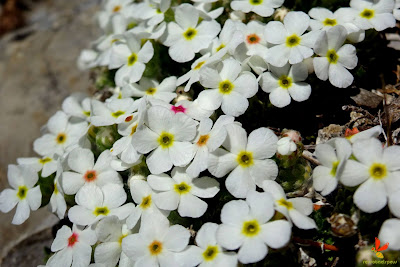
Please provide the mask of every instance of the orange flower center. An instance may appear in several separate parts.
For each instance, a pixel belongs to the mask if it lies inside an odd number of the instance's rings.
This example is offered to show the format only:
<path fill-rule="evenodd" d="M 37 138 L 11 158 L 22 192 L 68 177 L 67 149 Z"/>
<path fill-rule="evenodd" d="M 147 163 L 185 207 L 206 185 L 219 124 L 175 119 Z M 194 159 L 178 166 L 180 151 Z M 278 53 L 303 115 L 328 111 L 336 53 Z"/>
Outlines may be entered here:
<path fill-rule="evenodd" d="M 86 182 L 93 182 L 95 179 L 96 181 L 97 175 L 96 171 L 92 170 L 88 170 L 84 175 L 84 180 L 85 178 Z"/>

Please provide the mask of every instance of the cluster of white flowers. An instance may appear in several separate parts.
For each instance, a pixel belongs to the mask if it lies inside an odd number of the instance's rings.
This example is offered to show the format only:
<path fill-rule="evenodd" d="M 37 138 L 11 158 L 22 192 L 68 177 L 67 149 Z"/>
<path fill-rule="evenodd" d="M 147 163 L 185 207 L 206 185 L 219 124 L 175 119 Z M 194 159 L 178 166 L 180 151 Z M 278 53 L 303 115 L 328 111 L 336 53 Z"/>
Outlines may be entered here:
<path fill-rule="evenodd" d="M 322 163 L 313 170 L 313 185 L 316 190 L 321 192 L 322 195 L 327 195 L 336 189 L 339 182 L 348 187 L 358 187 L 355 192 L 353 198 L 355 205 L 362 211 L 368 213 L 374 213 L 379 211 L 388 205 L 390 212 L 395 216 L 400 218 L 400 146 L 394 146 L 385 147 L 377 138 L 384 130 L 380 126 L 376 126 L 370 129 L 346 138 L 334 138 L 324 144 L 317 145 L 315 152 L 315 156 Z M 390 219 L 383 224 L 379 237 L 385 242 L 389 241 L 391 245 L 391 249 L 400 249 L 400 244 L 397 239 L 400 234 L 400 228 L 391 229 L 392 223 L 396 224 L 397 219 Z"/>
<path fill-rule="evenodd" d="M 311 199 L 305 197 L 287 198 L 283 189 L 275 180 L 278 175 L 278 166 L 273 158 L 277 152 L 281 155 L 289 155 L 298 149 L 292 137 L 278 138 L 272 130 L 262 127 L 248 133 L 235 118 L 245 113 L 249 106 L 249 99 L 261 89 L 269 94 L 270 102 L 277 107 L 286 107 L 292 100 L 305 102 L 311 95 L 311 86 L 305 82 L 310 72 L 310 64 L 319 80 L 329 80 L 335 87 L 346 87 L 352 84 L 354 78 L 348 70 L 357 67 L 357 58 L 354 46 L 345 42 L 361 42 L 367 29 L 374 28 L 379 31 L 395 25 L 394 0 L 351 0 L 349 7 L 332 12 L 322 8 L 313 8 L 309 13 L 290 11 L 282 21 L 270 21 L 266 24 L 253 20 L 246 24 L 242 20 L 250 11 L 264 18 L 271 16 L 284 0 L 239 0 L 230 2 L 231 13 L 222 26 L 216 21 L 224 11 L 224 7 L 213 9 L 213 0 L 198 0 L 181 4 L 168 0 L 147 0 L 137 3 L 127 0 L 107 0 L 99 16 L 99 23 L 105 34 L 93 44 L 92 49 L 83 51 L 78 64 L 84 68 L 103 66 L 115 71 L 116 92 L 104 102 L 79 94 L 68 97 L 58 112 L 48 121 L 45 134 L 34 142 L 34 149 L 41 157 L 18 159 L 18 166 L 10 165 L 8 176 L 11 187 L 0 194 L 0 210 L 7 213 L 18 204 L 13 223 L 21 224 L 29 217 L 29 213 L 43 205 L 38 179 L 52 179 L 53 191 L 49 202 L 52 211 L 62 218 L 67 215 L 74 227 L 63 226 L 58 232 L 50 250 L 55 253 L 47 262 L 47 266 L 89 266 L 94 244 L 94 262 L 100 266 L 231 266 L 261 261 L 267 254 L 268 248 L 279 249 L 290 243 L 292 227 L 303 229 L 318 228 L 309 216 L 314 208 Z M 400 216 L 399 193 L 400 147 L 383 148 L 378 140 L 369 138 L 381 130 L 374 129 L 366 133 L 358 134 L 349 140 L 336 139 L 316 147 L 316 156 L 322 164 L 313 171 L 314 187 L 324 195 L 331 193 L 339 182 L 347 186 L 360 186 L 354 196 L 354 203 L 365 212 L 377 212 L 388 203 L 393 215 Z M 183 226 L 169 223 L 168 216 L 175 211 L 182 217 L 199 218 L 210 210 L 207 199 L 216 197 L 222 187 L 235 198 L 224 205 L 220 215 L 221 224 L 206 222 L 197 231 L 195 242 L 190 240 L 191 232 Z M 161 46 L 167 46 L 170 59 L 179 63 L 193 61 L 188 72 L 179 77 L 164 77 L 162 81 L 142 75 Z M 176 95 L 176 88 L 182 84 L 186 93 L 197 82 L 204 88 L 194 100 Z M 66 204 L 65 196 L 73 195 L 74 203 Z M 389 220 L 385 225 L 392 228 L 400 222 Z M 213 116 L 220 107 L 224 116 Z M 211 177 L 205 176 L 207 170 Z"/>

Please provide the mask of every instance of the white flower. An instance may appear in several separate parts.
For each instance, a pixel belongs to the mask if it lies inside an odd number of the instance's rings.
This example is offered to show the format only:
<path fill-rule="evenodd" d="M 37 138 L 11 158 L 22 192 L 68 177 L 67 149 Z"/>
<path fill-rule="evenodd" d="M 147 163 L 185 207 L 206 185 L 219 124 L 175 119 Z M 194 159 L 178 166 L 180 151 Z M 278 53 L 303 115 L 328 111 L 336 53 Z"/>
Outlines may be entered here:
<path fill-rule="evenodd" d="M 290 137 L 286 136 L 279 139 L 279 140 L 277 143 L 277 152 L 282 155 L 289 155 L 293 153 L 293 152 L 297 150 L 297 146 Z"/>
<path fill-rule="evenodd" d="M 291 11 L 285 16 L 283 24 L 277 21 L 271 21 L 266 25 L 264 35 L 267 41 L 268 42 L 276 45 L 276 46 L 269 48 L 265 56 L 267 62 L 277 67 L 283 67 L 288 62 L 291 64 L 296 64 L 301 62 L 305 59 L 310 57 L 314 54 L 312 49 L 318 36 L 319 31 L 314 31 L 304 34 L 309 26 L 310 20 L 309 16 L 303 12 L 295 12 Z"/>
<path fill-rule="evenodd" d="M 127 84 L 124 88 L 125 94 L 130 97 L 142 97 L 158 99 L 164 101 L 168 103 L 177 96 L 175 92 L 176 88 L 176 77 L 172 76 L 165 79 L 160 83 L 155 80 L 146 78 L 142 78 L 138 84 Z"/>
<path fill-rule="evenodd" d="M 122 222 L 115 216 L 111 216 L 103 219 L 98 223 L 95 230 L 98 239 L 101 243 L 96 246 L 94 254 L 94 258 L 96 263 L 104 264 L 106 266 L 116 266 L 120 260 L 120 264 L 117 266 L 123 267 L 133 266 L 133 262 L 122 252 L 122 240 L 132 232 L 127 229 L 126 225 Z M 124 262 L 126 264 L 121 264 Z"/>
<path fill-rule="evenodd" d="M 400 20 L 400 0 L 396 0 L 395 2 L 394 11 L 393 9 L 393 14 L 396 20 Z"/>
<path fill-rule="evenodd" d="M 195 154 L 194 158 L 192 162 L 188 167 L 186 171 L 193 177 L 197 177 L 199 173 L 207 169 L 207 165 L 209 154 L 217 149 L 223 143 L 225 139 L 227 134 L 226 130 L 224 126 L 234 122 L 234 118 L 230 116 L 222 115 L 217 120 L 213 127 L 211 119 L 205 119 L 200 122 L 197 136 L 194 141 L 195 145 Z"/>
<path fill-rule="evenodd" d="M 225 23 L 218 37 L 216 37 L 213 41 L 211 50 L 212 54 L 218 57 L 222 57 L 228 53 L 234 56 L 235 50 L 240 43 L 243 43 L 244 37 L 242 32 L 238 28 L 236 23 L 229 19 Z M 245 25 L 243 24 L 243 25 L 245 29 Z"/>
<path fill-rule="evenodd" d="M 201 57 L 196 60 L 191 66 L 191 70 L 177 79 L 177 86 L 178 86 L 188 81 L 186 85 L 185 86 L 184 91 L 186 92 L 190 90 L 192 84 L 198 81 L 200 77 L 199 73 L 201 69 L 207 66 L 211 66 L 219 61 L 222 54 L 218 54 L 211 57 L 209 53 L 207 53 Z"/>
<path fill-rule="evenodd" d="M 79 93 L 75 93 L 64 100 L 62 104 L 62 108 L 63 110 L 67 115 L 77 117 L 86 120 L 88 120 L 91 114 L 90 98 L 85 95 L 87 94 Z"/>
<path fill-rule="evenodd" d="M 382 224 L 378 237 L 383 244 L 389 242 L 389 246 L 388 249 L 391 250 L 399 250 L 400 248 L 400 219 L 398 219 L 393 218 L 387 220 Z"/>
<path fill-rule="evenodd" d="M 168 25 L 168 35 L 164 44 L 169 47 L 169 54 L 173 60 L 181 63 L 189 61 L 193 59 L 196 53 L 203 49 L 208 47 L 213 39 L 215 38 L 221 29 L 221 26 L 215 20 L 207 21 L 202 21 L 198 26 L 199 12 L 191 4 L 180 4 L 175 11 L 175 22 L 170 22 Z"/>
<path fill-rule="evenodd" d="M 92 104 L 91 108 L 92 112 L 91 114 L 90 121 L 93 125 L 98 126 L 103 126 L 110 125 L 123 122 L 125 118 L 132 114 L 137 108 L 137 105 L 132 98 L 126 98 L 122 99 L 113 99 L 106 103 L 101 102 L 97 100 L 92 99 L 91 104 Z"/>
<path fill-rule="evenodd" d="M 213 111 L 202 108 L 199 104 L 198 98 L 194 101 L 185 100 L 181 100 L 172 105 L 164 102 L 152 100 L 151 102 L 152 106 L 162 106 L 170 110 L 175 114 L 180 113 L 182 113 L 193 119 L 200 121 L 208 118 L 212 115 Z"/>
<path fill-rule="evenodd" d="M 77 65 L 79 70 L 86 70 L 91 68 L 97 66 L 97 62 L 96 61 L 100 53 L 92 49 L 85 49 L 83 50 L 82 50 L 77 60 Z"/>
<path fill-rule="evenodd" d="M 53 242 L 51 246 L 51 251 L 56 252 L 48 261 L 46 266 L 52 267 L 67 266 L 77 267 L 80 266 L 88 266 L 91 260 L 92 248 L 91 246 L 95 244 L 97 240 L 96 235 L 94 231 L 88 227 L 84 229 L 80 228 L 74 224 L 72 229 L 65 225 L 57 231 L 56 237 Z"/>
<path fill-rule="evenodd" d="M 140 3 L 137 7 L 136 13 L 140 19 L 145 20 L 147 20 L 146 24 L 150 26 L 158 25 L 159 24 L 163 21 L 164 21 L 164 14 L 170 7 L 171 1 L 169 0 L 160 0 L 158 1 L 146 1 L 142 3 Z"/>
<path fill-rule="evenodd" d="M 113 43 L 120 39 L 122 34 L 126 31 L 129 22 L 122 14 L 114 14 L 110 19 L 107 25 L 105 25 L 104 34 L 99 38 L 92 44 L 93 48 L 98 52 L 94 61 L 95 62 L 90 62 L 91 58 L 95 56 L 92 52 L 81 53 L 82 58 L 79 60 L 90 61 L 84 64 L 89 64 L 89 66 L 87 67 L 104 66 L 108 66 L 110 63 L 110 59 L 112 52 Z"/>
<path fill-rule="evenodd" d="M 140 155 L 133 146 L 132 140 L 141 120 L 141 118 L 138 112 L 136 112 L 131 115 L 125 118 L 125 119 L 122 123 L 118 124 L 118 132 L 122 137 L 115 142 L 111 150 L 111 154 L 115 156 L 120 155 L 121 160 L 128 164 L 132 164 L 136 162 L 140 159 Z"/>
<path fill-rule="evenodd" d="M 41 176 L 43 177 L 47 177 L 57 171 L 57 160 L 55 160 L 53 156 L 45 156 L 41 158 L 34 157 L 30 158 L 18 158 L 16 162 L 20 165 L 26 165 L 33 169 L 34 171 L 39 172 L 41 171 Z"/>
<path fill-rule="evenodd" d="M 161 209 L 168 210 L 178 210 L 179 215 L 183 217 L 188 217 L 197 218 L 203 215 L 207 211 L 208 204 L 199 198 L 213 198 L 219 191 L 219 184 L 216 180 L 209 177 L 193 178 L 187 174 L 184 168 L 175 167 L 171 173 L 172 178 L 165 174 L 148 176 L 148 183 L 153 189 L 159 191 L 154 197 L 155 204 Z"/>
<path fill-rule="evenodd" d="M 58 162 L 57 167 L 57 171 L 56 176 L 54 180 L 54 190 L 50 198 L 50 202 L 51 212 L 56 213 L 59 218 L 63 220 L 67 207 L 66 202 L 64 197 L 64 193 L 61 187 L 59 186 L 60 182 L 60 175 L 61 177 L 63 171 L 62 169 L 61 162 Z"/>
<path fill-rule="evenodd" d="M 75 196 L 76 205 L 70 208 L 68 214 L 69 220 L 74 223 L 80 225 L 91 225 L 105 217 L 115 215 L 121 220 L 125 219 L 132 211 L 134 207 L 133 203 L 124 204 L 127 198 L 126 193 L 121 185 L 113 184 L 109 184 L 101 188 L 93 185 L 89 185 L 82 188 Z"/>
<path fill-rule="evenodd" d="M 268 17 L 272 15 L 274 11 L 274 8 L 278 8 L 279 7 L 283 4 L 284 0 L 236 0 L 231 2 L 231 8 L 236 11 L 242 11 L 245 13 L 253 12 L 263 17 Z"/>
<path fill-rule="evenodd" d="M 118 173 L 110 167 L 110 162 L 112 157 L 109 150 L 106 150 L 100 154 L 95 165 L 94 159 L 94 155 L 92 151 L 88 149 L 76 148 L 68 154 L 68 165 L 72 171 L 63 172 L 61 182 L 62 188 L 65 193 L 70 195 L 75 194 L 83 187 L 90 184 L 100 187 L 109 184 L 117 184 L 122 185 L 122 180 Z"/>
<path fill-rule="evenodd" d="M 10 211 L 17 205 L 16 212 L 11 223 L 18 225 L 23 223 L 30 215 L 30 210 L 36 211 L 40 207 L 42 195 L 40 190 L 40 186 L 35 186 L 39 178 L 36 171 L 26 166 L 20 165 L 8 165 L 8 181 L 12 189 L 6 189 L 1 192 L 0 197 L 0 210 L 5 213 Z"/>
<path fill-rule="evenodd" d="M 347 137 L 345 138 L 348 140 L 352 143 L 354 143 L 360 140 L 370 139 L 371 138 L 378 137 L 383 131 L 382 127 L 379 125 L 378 125 L 371 128 Z"/>
<path fill-rule="evenodd" d="M 185 166 L 190 162 L 194 155 L 194 149 L 193 144 L 189 142 L 193 140 L 196 134 L 196 122 L 184 114 L 180 113 L 174 114 L 174 112 L 160 106 L 154 106 L 149 109 L 147 113 L 147 118 L 146 125 L 136 131 L 132 141 L 135 149 L 141 153 L 145 154 L 154 151 L 146 158 L 146 162 L 151 173 L 158 174 L 170 170 L 173 166 Z"/>
<path fill-rule="evenodd" d="M 216 235 L 218 243 L 223 247 L 230 250 L 234 250 L 239 249 L 238 254 L 239 261 L 244 264 L 257 262 L 263 259 L 268 254 L 268 246 L 275 249 L 283 247 L 289 242 L 291 234 L 291 226 L 289 222 L 283 220 L 279 220 L 268 222 L 274 215 L 273 201 L 269 193 L 262 193 L 251 191 L 247 196 L 246 201 L 242 200 L 233 200 L 224 205 L 221 212 L 221 219 L 222 223 L 219 227 Z"/>
<path fill-rule="evenodd" d="M 257 55 L 263 58 L 268 49 L 266 40 L 264 36 L 265 24 L 257 21 L 250 21 L 247 25 L 240 23 L 238 24 L 238 28 L 243 34 L 243 40 L 247 48 L 247 55 L 250 56 Z"/>
<path fill-rule="evenodd" d="M 312 179 L 313 177 L 313 185 L 316 190 L 321 192 L 322 195 L 327 195 L 337 188 L 338 181 L 342 174 L 345 167 L 346 163 L 352 152 L 350 143 L 346 140 L 342 138 L 337 138 L 330 142 L 325 144 L 321 144 L 317 145 L 314 153 L 316 157 L 322 164 L 318 166 L 313 170 Z"/>
<path fill-rule="evenodd" d="M 144 266 L 148 267 L 159 266 L 173 267 L 180 266 L 180 262 L 177 261 L 176 253 L 181 251 L 187 247 L 189 241 L 190 235 L 189 231 L 182 226 L 178 225 L 169 226 L 169 221 L 163 216 L 150 215 L 145 217 L 138 234 L 132 234 L 123 239 L 122 244 L 123 252 L 135 262 L 135 267 Z"/>
<path fill-rule="evenodd" d="M 391 212 L 391 213 L 395 215 L 395 216 L 400 218 L 400 190 L 393 190 L 389 195 L 388 205 Z"/>
<path fill-rule="evenodd" d="M 267 72 L 263 73 L 260 77 L 260 84 L 263 91 L 270 93 L 269 98 L 271 102 L 274 106 L 280 107 L 284 107 L 290 104 L 292 98 L 296 101 L 300 102 L 308 99 L 311 93 L 311 86 L 303 81 L 307 79 L 308 75 L 308 71 L 307 67 L 305 63 L 300 63 L 291 66 L 288 64 L 281 68 L 270 66 L 271 72 Z"/>
<path fill-rule="evenodd" d="M 210 110 L 216 110 L 221 106 L 222 111 L 227 115 L 236 116 L 242 115 L 247 110 L 249 103 L 247 99 L 257 94 L 258 86 L 256 78 L 251 72 L 243 72 L 240 63 L 232 58 L 230 58 L 223 61 L 223 66 L 220 72 L 215 69 L 207 67 L 202 69 L 200 73 L 200 82 L 205 88 L 212 88 L 201 92 L 198 97 L 199 105 L 205 109 Z"/>
<path fill-rule="evenodd" d="M 313 204 L 310 198 L 302 197 L 298 197 L 287 200 L 285 193 L 280 185 L 276 181 L 263 181 L 263 191 L 270 193 L 274 201 L 274 206 L 276 210 L 284 215 L 288 219 L 294 223 L 298 228 L 303 229 L 308 229 L 317 228 L 314 220 L 308 217 L 313 211 Z"/>
<path fill-rule="evenodd" d="M 197 246 L 189 246 L 180 256 L 183 262 L 185 262 L 186 266 L 197 266 L 202 267 L 213 266 L 218 267 L 233 266 L 231 267 L 237 266 L 237 256 L 235 252 L 228 252 L 223 249 L 218 243 L 216 237 L 216 233 L 218 228 L 218 224 L 212 223 L 204 223 L 197 233 L 196 236 L 195 242 Z"/>
<path fill-rule="evenodd" d="M 199 11 L 199 17 L 207 20 L 216 19 L 224 12 L 224 7 L 220 7 L 212 10 L 213 6 L 211 3 L 204 3 L 196 2 L 198 3 L 194 3 L 194 7 Z"/>
<path fill-rule="evenodd" d="M 360 42 L 364 40 L 365 36 L 365 31 L 361 29 L 354 24 L 354 20 L 355 16 L 353 8 L 340 8 L 333 13 L 333 12 L 325 8 L 317 7 L 313 8 L 309 11 L 309 16 L 315 20 L 310 20 L 310 26 L 312 30 L 317 30 L 321 29 L 326 31 L 333 27 L 337 25 L 341 25 L 345 27 L 347 32 L 347 37 L 350 41 L 355 42 Z"/>
<path fill-rule="evenodd" d="M 353 144 L 353 154 L 357 160 L 349 159 L 346 164 L 340 180 L 345 186 L 355 186 L 360 185 L 353 196 L 354 202 L 362 211 L 369 213 L 377 212 L 383 208 L 387 203 L 388 197 L 391 193 L 400 189 L 400 146 L 391 146 L 383 149 L 381 143 L 378 139 L 372 138 L 359 141 Z"/>
<path fill-rule="evenodd" d="M 345 88 L 352 84 L 354 78 L 350 72 L 346 69 L 354 69 L 357 65 L 358 59 L 356 55 L 356 50 L 354 46 L 349 44 L 342 45 L 346 39 L 347 34 L 346 30 L 343 26 L 339 25 L 321 33 L 315 46 L 315 53 L 320 56 L 313 59 L 314 69 L 315 73 L 319 79 L 326 81 L 328 78 L 332 85 L 341 88 Z"/>
<path fill-rule="evenodd" d="M 217 177 L 222 177 L 230 172 L 225 182 L 226 188 L 231 194 L 237 198 L 245 198 L 248 192 L 256 189 L 256 184 L 261 188 L 263 180 L 274 180 L 277 176 L 278 172 L 278 168 L 275 162 L 269 158 L 275 155 L 278 138 L 270 129 L 264 128 L 257 129 L 250 133 L 248 138 L 245 130 L 241 127 L 235 124 L 230 124 L 225 126 L 228 133 L 227 137 L 223 145 L 228 151 L 219 148 L 210 154 L 208 162 L 208 169 L 210 173 Z"/>
<path fill-rule="evenodd" d="M 128 0 L 106 0 L 108 1 L 104 1 L 104 5 L 102 10 L 99 12 L 98 16 L 98 20 L 100 27 L 104 29 L 112 18 L 113 16 L 118 15 L 126 16 L 129 14 L 130 8 L 129 8 L 132 1 Z"/>
<path fill-rule="evenodd" d="M 64 112 L 59 111 L 50 118 L 46 126 L 49 133 L 44 134 L 43 136 L 35 140 L 33 144 L 34 150 L 37 153 L 42 156 L 51 155 L 56 154 L 61 156 L 67 150 L 69 146 L 72 146 L 78 143 L 81 137 L 86 133 L 88 124 L 84 121 L 75 123 L 69 122 L 68 117 Z"/>
<path fill-rule="evenodd" d="M 154 51 L 152 43 L 148 41 L 141 47 L 140 43 L 140 39 L 131 33 L 126 33 L 124 36 L 125 42 L 120 41 L 116 41 L 113 46 L 111 55 L 110 56 L 110 61 L 109 68 L 114 69 L 119 68 L 115 76 L 115 81 L 118 86 L 123 86 L 126 82 L 131 83 L 138 82 L 141 78 L 145 69 L 145 63 L 148 63 L 151 59 L 153 57 Z"/>
<path fill-rule="evenodd" d="M 150 214 L 159 213 L 168 216 L 169 212 L 163 211 L 160 210 L 154 200 L 155 193 L 154 192 L 146 181 L 142 180 L 131 180 L 130 185 L 130 190 L 133 200 L 137 205 L 134 210 L 129 216 L 126 221 L 127 226 L 131 229 L 136 226 L 140 218 Z"/>
<path fill-rule="evenodd" d="M 350 7 L 354 9 L 357 15 L 354 22 L 358 27 L 365 30 L 373 28 L 378 31 L 382 31 L 388 28 L 395 27 L 396 21 L 393 15 L 394 4 L 394 0 L 380 0 L 376 1 L 360 0 L 350 0 Z"/>
<path fill-rule="evenodd" d="M 244 12 L 240 11 L 236 11 L 238 10 L 230 12 L 229 17 L 231 20 L 236 21 L 241 21 L 241 22 L 245 20 L 246 18 L 246 14 Z"/>

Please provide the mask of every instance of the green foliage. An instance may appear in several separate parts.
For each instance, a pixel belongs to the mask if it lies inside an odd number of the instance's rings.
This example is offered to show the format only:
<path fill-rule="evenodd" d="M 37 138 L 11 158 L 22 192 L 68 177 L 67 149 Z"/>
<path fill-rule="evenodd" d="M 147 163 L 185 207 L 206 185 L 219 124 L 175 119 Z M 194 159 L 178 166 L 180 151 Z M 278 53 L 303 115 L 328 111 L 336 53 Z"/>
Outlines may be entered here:
<path fill-rule="evenodd" d="M 102 68 L 100 67 L 93 70 L 93 71 L 95 74 L 95 88 L 100 91 L 101 90 L 108 88 L 115 87 L 114 77 L 115 77 L 116 70 L 110 70 L 107 68 Z"/>
<path fill-rule="evenodd" d="M 51 195 L 53 194 L 54 188 L 54 179 L 56 175 L 55 173 L 47 177 L 42 177 L 41 172 L 40 170 L 39 175 L 39 179 L 37 183 L 40 187 L 40 189 L 42 196 L 41 207 L 43 207 L 47 205 L 50 201 Z"/>

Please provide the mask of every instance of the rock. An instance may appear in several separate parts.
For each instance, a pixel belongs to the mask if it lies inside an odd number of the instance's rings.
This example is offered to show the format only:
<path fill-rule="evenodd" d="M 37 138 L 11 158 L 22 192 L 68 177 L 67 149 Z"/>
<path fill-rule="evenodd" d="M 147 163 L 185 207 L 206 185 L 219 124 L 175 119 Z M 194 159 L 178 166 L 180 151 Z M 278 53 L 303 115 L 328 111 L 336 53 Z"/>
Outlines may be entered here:
<path fill-rule="evenodd" d="M 316 142 L 316 144 L 320 144 L 324 143 L 329 140 L 333 138 L 342 136 L 344 132 L 344 126 L 334 124 L 330 124 L 329 126 L 323 128 L 318 131 L 318 136 Z"/>
<path fill-rule="evenodd" d="M 61 108 L 61 104 L 64 98 L 73 92 L 80 91 L 87 91 L 91 83 L 87 72 L 80 72 L 76 66 L 76 60 L 81 50 L 85 48 L 101 34 L 94 17 L 100 6 L 100 0 L 71 0 L 67 1 L 59 0 L 45 0 L 34 4 L 31 11 L 27 14 L 27 26 L 17 31 L 5 35 L 0 41 L 0 110 L 1 114 L 0 119 L 0 191 L 9 187 L 7 179 L 7 164 L 16 164 L 16 158 L 36 156 L 32 149 L 32 142 L 40 136 L 40 127 L 46 123 L 49 117 Z M 0 213 L 0 238 L 1 242 L 0 255 L 0 261 L 14 245 L 29 236 L 54 224 L 58 219 L 45 209 L 31 213 L 31 217 L 21 226 L 10 225 L 16 209 L 6 214 Z M 29 264 L 15 266 L 33 266 Z"/>

